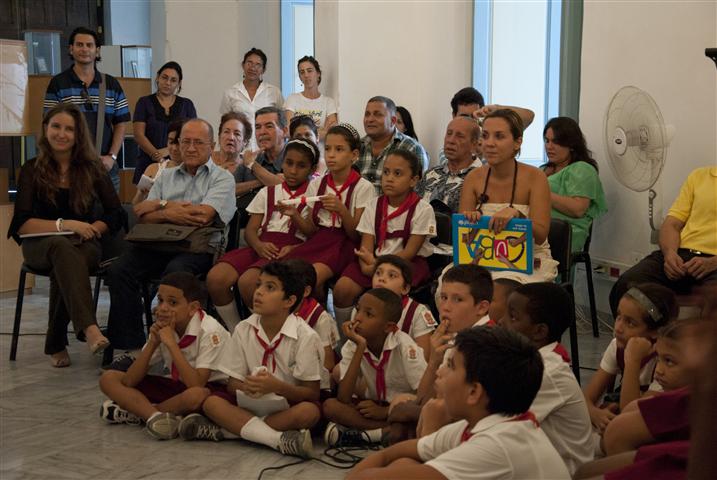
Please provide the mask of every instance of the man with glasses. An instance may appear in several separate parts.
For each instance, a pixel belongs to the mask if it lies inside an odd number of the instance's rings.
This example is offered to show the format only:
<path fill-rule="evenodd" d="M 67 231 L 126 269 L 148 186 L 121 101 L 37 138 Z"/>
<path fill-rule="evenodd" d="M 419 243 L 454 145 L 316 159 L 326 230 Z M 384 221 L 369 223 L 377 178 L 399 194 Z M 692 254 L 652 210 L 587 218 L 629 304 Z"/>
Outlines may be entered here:
<path fill-rule="evenodd" d="M 203 119 L 195 119 L 185 122 L 178 138 L 183 165 L 166 169 L 157 179 L 151 189 L 146 200 L 133 207 L 139 223 L 155 223 L 202 227 L 212 225 L 227 225 L 235 214 L 234 180 L 230 172 L 212 163 L 211 156 L 215 144 L 211 125 Z M 204 274 L 211 268 L 214 258 L 213 253 L 177 253 L 145 248 L 130 243 L 127 249 L 111 266 L 107 275 L 111 300 L 108 323 L 108 337 L 115 351 L 131 352 L 140 349 L 145 343 L 140 287 L 147 279 L 160 278 L 169 273 L 185 271 L 197 275 Z M 218 233 L 212 241 L 219 245 L 226 233 L 226 228 L 223 233 Z"/>
<path fill-rule="evenodd" d="M 69 54 L 74 63 L 70 68 L 52 78 L 45 93 L 44 110 L 48 110 L 61 102 L 70 102 L 76 104 L 84 114 L 101 160 L 111 177 L 115 190 L 119 192 L 119 168 L 116 161 L 124 139 L 126 123 L 131 120 L 127 100 L 120 84 L 115 78 L 108 74 L 104 74 L 104 85 L 101 85 L 103 76 L 96 68 L 96 62 L 100 61 L 100 45 L 98 33 L 84 27 L 77 27 L 69 36 Z M 100 106 L 100 94 L 104 86 L 104 119 L 100 119 L 103 127 L 98 131 L 97 125 Z"/>

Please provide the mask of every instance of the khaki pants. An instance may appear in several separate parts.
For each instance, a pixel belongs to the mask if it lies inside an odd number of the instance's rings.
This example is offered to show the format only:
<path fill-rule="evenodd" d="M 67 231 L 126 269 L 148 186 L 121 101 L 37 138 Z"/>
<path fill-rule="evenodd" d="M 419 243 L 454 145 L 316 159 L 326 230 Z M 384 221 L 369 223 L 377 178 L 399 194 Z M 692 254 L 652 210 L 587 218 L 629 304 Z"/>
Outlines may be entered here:
<path fill-rule="evenodd" d="M 50 290 L 49 317 L 45 348 L 45 354 L 60 353 L 68 344 L 67 327 L 71 320 L 75 332 L 79 336 L 85 328 L 96 323 L 90 280 L 90 273 L 96 270 L 101 257 L 101 248 L 99 242 L 95 240 L 75 244 L 75 237 L 61 236 L 50 236 L 37 238 L 25 239 L 22 244 L 23 255 L 28 266 L 38 270 L 50 270 Z"/>

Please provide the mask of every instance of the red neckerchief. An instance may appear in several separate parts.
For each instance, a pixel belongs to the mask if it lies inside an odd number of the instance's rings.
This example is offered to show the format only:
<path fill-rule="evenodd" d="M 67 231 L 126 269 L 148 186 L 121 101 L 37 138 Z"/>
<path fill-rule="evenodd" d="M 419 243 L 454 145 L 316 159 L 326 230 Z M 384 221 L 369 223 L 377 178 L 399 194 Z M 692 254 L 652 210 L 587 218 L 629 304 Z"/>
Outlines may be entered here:
<path fill-rule="evenodd" d="M 569 364 L 571 363 L 571 359 L 567 351 L 564 346 L 560 343 L 558 342 L 553 350 L 553 352 L 557 354 L 562 358 L 565 363 Z"/>
<path fill-rule="evenodd" d="M 306 297 L 302 302 L 302 303 L 295 313 L 295 315 L 307 321 L 308 321 L 309 316 L 318 303 L 317 300 L 311 297 Z"/>
<path fill-rule="evenodd" d="M 408 295 L 403 295 L 401 298 L 402 309 L 405 309 L 406 305 L 408 304 L 409 300 L 410 299 Z"/>
<path fill-rule="evenodd" d="M 262 361 L 263 366 L 267 367 L 270 356 L 272 360 L 272 373 L 275 372 L 276 366 L 276 360 L 274 352 L 281 342 L 285 335 L 280 334 L 279 339 L 270 345 L 268 344 L 260 337 L 258 328 L 254 327 L 255 333 L 256 338 L 264 350 Z"/>
<path fill-rule="evenodd" d="M 333 175 L 330 172 L 327 177 L 327 187 L 331 189 L 339 199 L 339 201 L 342 201 L 341 198 L 342 193 L 348 189 L 351 185 L 357 183 L 361 178 L 360 174 L 352 168 L 346 180 L 341 187 L 337 189 L 333 179 Z M 331 212 L 332 227 L 336 227 L 336 222 L 338 219 L 338 214 L 335 212 Z"/>
<path fill-rule="evenodd" d="M 381 359 L 377 365 L 373 360 L 369 352 L 364 352 L 364 356 L 368 362 L 376 371 L 376 391 L 379 401 L 386 401 L 386 387 L 385 372 L 384 368 L 388 362 L 392 350 L 387 350 L 383 352 Z"/>
<path fill-rule="evenodd" d="M 420 201 L 420 197 L 412 190 L 395 211 L 388 215 L 388 207 L 389 203 L 387 195 L 383 195 L 378 199 L 379 205 L 379 211 L 381 216 L 379 224 L 379 230 L 376 234 L 377 249 L 381 249 L 387 236 L 388 222 L 393 219 L 398 217 L 406 212 Z"/>
<path fill-rule="evenodd" d="M 281 185 L 284 192 L 288 195 L 289 199 L 294 199 L 300 197 L 307 192 L 308 185 L 308 181 L 306 181 L 296 189 L 293 194 L 285 180 Z M 302 199 L 300 205 L 305 205 L 305 199 Z"/>
<path fill-rule="evenodd" d="M 539 423 L 533 412 L 532 412 L 528 410 L 522 414 L 515 417 L 510 420 L 511 421 L 525 421 L 529 420 L 530 421 L 534 424 L 536 428 L 539 427 Z"/>
<path fill-rule="evenodd" d="M 193 344 L 196 340 L 196 335 L 190 335 L 184 334 L 178 343 L 178 346 L 181 350 Z M 174 362 L 172 362 L 171 371 L 171 375 L 172 379 L 176 381 L 179 380 L 179 372 Z M 204 319 L 204 312 L 200 309 L 198 310 L 200 322 Z"/>
<path fill-rule="evenodd" d="M 473 435 L 471 431 L 470 425 L 467 425 L 463 431 L 461 435 L 461 440 L 460 438 L 461 443 L 463 443 L 469 440 Z"/>

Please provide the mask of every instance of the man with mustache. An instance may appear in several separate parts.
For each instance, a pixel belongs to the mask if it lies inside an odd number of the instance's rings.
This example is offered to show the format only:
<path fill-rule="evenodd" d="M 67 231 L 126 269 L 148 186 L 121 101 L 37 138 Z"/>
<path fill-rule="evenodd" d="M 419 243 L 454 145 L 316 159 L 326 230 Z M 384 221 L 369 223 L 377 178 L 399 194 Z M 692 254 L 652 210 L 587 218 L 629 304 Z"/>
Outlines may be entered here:
<path fill-rule="evenodd" d="M 288 132 L 288 126 L 284 111 L 276 107 L 265 107 L 258 110 L 255 115 L 255 136 L 259 151 L 248 151 L 244 153 L 244 164 L 237 167 L 235 177 L 237 185 L 236 190 L 237 196 L 260 188 L 264 186 L 270 186 L 280 184 L 282 178 L 278 175 L 281 171 L 283 160 L 283 149 L 289 137 Z"/>

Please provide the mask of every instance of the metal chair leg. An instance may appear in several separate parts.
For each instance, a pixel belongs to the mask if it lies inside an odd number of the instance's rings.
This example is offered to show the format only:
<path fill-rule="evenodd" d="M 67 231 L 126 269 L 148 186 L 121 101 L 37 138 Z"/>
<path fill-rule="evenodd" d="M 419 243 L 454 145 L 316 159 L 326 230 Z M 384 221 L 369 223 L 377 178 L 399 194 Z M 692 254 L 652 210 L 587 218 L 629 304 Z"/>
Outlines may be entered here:
<path fill-rule="evenodd" d="M 589 254 L 586 253 L 584 260 L 588 289 L 588 293 L 591 319 L 593 334 L 595 338 L 599 338 L 599 331 L 595 295 L 593 283 L 591 260 Z"/>
<path fill-rule="evenodd" d="M 571 347 L 571 351 L 570 353 L 572 365 L 572 369 L 578 383 L 580 385 L 580 371 L 579 352 L 577 330 L 576 315 L 573 313 L 572 320 L 569 329 L 569 335 Z M 567 283 L 563 285 L 565 286 L 569 293 L 573 304 L 573 312 L 575 311 L 574 291 L 571 284 Z"/>
<path fill-rule="evenodd" d="M 96 277 L 95 281 L 94 290 L 93 300 L 94 304 L 94 310 L 95 314 L 96 314 L 98 307 L 99 296 L 101 288 L 102 280 L 102 275 L 98 274 Z"/>
<path fill-rule="evenodd" d="M 148 282 L 142 282 L 142 293 L 144 308 L 145 320 L 146 324 L 147 336 L 150 332 L 150 328 L 153 323 L 153 320 L 151 308 L 151 303 L 152 299 L 150 297 L 150 286 Z"/>
<path fill-rule="evenodd" d="M 19 333 L 24 296 L 24 291 L 26 279 L 26 270 L 21 269 L 19 277 L 19 281 L 16 304 L 15 315 L 12 334 L 10 355 L 9 360 L 14 362 L 16 359 L 17 348 L 19 337 Z"/>

